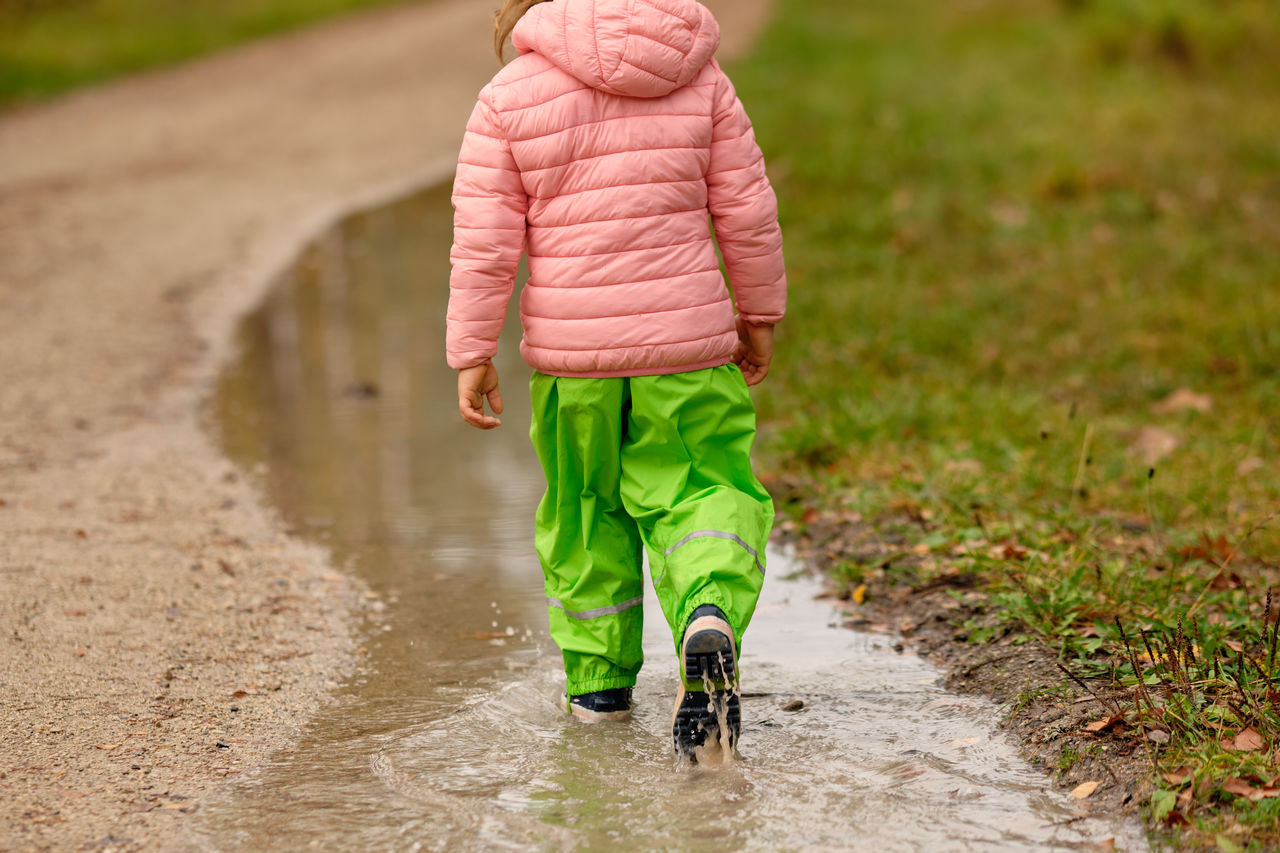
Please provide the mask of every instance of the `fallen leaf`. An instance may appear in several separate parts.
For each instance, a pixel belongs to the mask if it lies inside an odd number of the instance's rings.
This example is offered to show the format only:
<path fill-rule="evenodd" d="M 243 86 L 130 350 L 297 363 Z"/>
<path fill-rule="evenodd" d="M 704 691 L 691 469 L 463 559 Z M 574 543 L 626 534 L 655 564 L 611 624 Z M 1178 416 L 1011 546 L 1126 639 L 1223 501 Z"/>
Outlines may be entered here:
<path fill-rule="evenodd" d="M 851 597 L 854 602 L 858 604 L 863 604 L 866 598 L 867 592 L 867 584 L 861 584 L 852 591 Z"/>
<path fill-rule="evenodd" d="M 806 509 L 802 516 L 802 522 L 807 525 L 812 524 L 818 521 L 820 517 L 820 514 L 816 508 L 811 507 Z"/>
<path fill-rule="evenodd" d="M 1071 796 L 1076 799 L 1085 799 L 1094 793 L 1101 783 L 1100 781 L 1087 781 L 1080 784 L 1071 791 Z"/>
<path fill-rule="evenodd" d="M 1201 534 L 1201 540 L 1198 544 L 1181 548 L 1177 553 L 1184 558 L 1194 558 L 1199 559 L 1222 566 L 1235 557 L 1235 550 L 1223 534 L 1211 539 L 1207 534 Z"/>
<path fill-rule="evenodd" d="M 1208 365 L 1209 370 L 1213 373 L 1230 375 L 1238 372 L 1240 368 L 1239 364 L 1236 360 L 1221 354 L 1217 354 L 1211 359 Z"/>
<path fill-rule="evenodd" d="M 1253 456 L 1243 459 L 1238 465 L 1235 472 L 1237 476 L 1244 477 L 1264 468 L 1266 463 L 1260 457 Z"/>
<path fill-rule="evenodd" d="M 976 460 L 972 459 L 953 459 L 944 463 L 943 468 L 945 472 L 974 477 L 980 477 L 984 472 L 982 464 Z"/>
<path fill-rule="evenodd" d="M 1003 559 L 1013 561 L 1019 561 L 1026 558 L 1028 552 L 1023 548 L 1014 544 L 1006 544 L 1002 551 L 1002 555 Z"/>
<path fill-rule="evenodd" d="M 1234 795 L 1243 797 L 1255 802 L 1262 799 L 1280 796 L 1280 788 L 1255 785 L 1245 779 L 1238 777 L 1230 777 L 1222 783 L 1223 790 Z"/>
<path fill-rule="evenodd" d="M 1093 733 L 1102 732 L 1115 725 L 1124 721 L 1126 717 L 1122 714 L 1114 714 L 1104 719 L 1091 722 L 1085 725 L 1084 730 Z"/>
<path fill-rule="evenodd" d="M 1190 768 L 1183 766 L 1170 771 L 1163 774 L 1163 778 L 1170 784 L 1175 786 L 1179 786 L 1186 782 L 1192 775 Z"/>
<path fill-rule="evenodd" d="M 1212 407 L 1212 399 L 1209 395 L 1196 392 L 1184 387 L 1174 391 L 1153 406 L 1153 411 L 1158 414 L 1175 414 L 1192 410 L 1204 413 L 1211 411 Z"/>
<path fill-rule="evenodd" d="M 1130 451 L 1148 466 L 1153 466 L 1170 454 L 1180 446 L 1181 440 L 1175 435 L 1167 430 L 1153 426 L 1145 426 L 1138 430 L 1130 444 Z"/>
<path fill-rule="evenodd" d="M 804 701 L 797 699 L 793 699 L 780 706 L 780 710 L 788 712 L 794 712 L 800 710 L 804 707 Z"/>
<path fill-rule="evenodd" d="M 1144 651 L 1145 652 L 1137 652 L 1135 656 L 1144 667 L 1155 665 L 1159 661 L 1157 661 Z"/>
<path fill-rule="evenodd" d="M 1238 573 L 1219 570 L 1215 574 L 1210 583 L 1210 587 L 1216 591 L 1220 591 L 1234 589 L 1241 589 L 1244 585 L 1244 580 Z"/>
<path fill-rule="evenodd" d="M 1234 740 L 1234 749 L 1241 751 L 1253 751 L 1262 749 L 1263 745 L 1263 738 L 1256 728 L 1250 726 L 1237 734 Z"/>
<path fill-rule="evenodd" d="M 1027 223 L 1028 213 L 1025 207 L 1009 202 L 997 202 L 989 207 L 989 214 L 996 223 L 1006 228 L 1015 229 L 1021 228 Z"/>

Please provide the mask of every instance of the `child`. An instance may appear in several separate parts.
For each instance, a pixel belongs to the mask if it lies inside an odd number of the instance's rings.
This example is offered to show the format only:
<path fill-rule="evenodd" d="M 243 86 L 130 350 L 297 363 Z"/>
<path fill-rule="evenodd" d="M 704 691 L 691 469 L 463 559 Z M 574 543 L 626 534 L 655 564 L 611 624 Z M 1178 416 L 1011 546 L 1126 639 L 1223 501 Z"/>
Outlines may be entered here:
<path fill-rule="evenodd" d="M 749 465 L 756 416 L 746 387 L 765 379 L 772 355 L 773 325 L 783 317 L 786 287 L 776 203 L 750 124 L 730 82 L 713 58 L 720 32 L 709 10 L 692 0 L 506 0 L 496 19 L 495 47 L 500 58 L 508 34 L 519 54 L 484 87 L 466 128 L 453 191 L 455 222 L 447 337 L 448 363 L 459 372 L 459 407 L 465 421 L 481 429 L 496 428 L 502 405 L 493 358 L 519 260 L 527 252 L 530 277 L 521 294 L 522 354 L 531 367 L 532 440 L 549 484 L 536 516 L 536 548 L 544 572 L 551 633 L 564 654 L 567 712 L 586 720 L 625 719 L 641 661 L 642 544 L 649 554 L 651 576 L 682 665 L 672 729 L 676 752 L 692 759 L 710 739 L 731 751 L 739 731 L 737 652 L 762 587 L 773 506 Z M 717 242 L 733 289 L 732 297 L 719 270 Z"/>

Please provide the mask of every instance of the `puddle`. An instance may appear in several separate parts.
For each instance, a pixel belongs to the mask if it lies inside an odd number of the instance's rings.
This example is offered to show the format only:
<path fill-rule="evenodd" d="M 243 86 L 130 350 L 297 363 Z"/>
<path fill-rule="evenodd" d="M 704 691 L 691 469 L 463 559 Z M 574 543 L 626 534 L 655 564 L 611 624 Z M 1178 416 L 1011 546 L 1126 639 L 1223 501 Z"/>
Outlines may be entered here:
<path fill-rule="evenodd" d="M 500 359 L 508 408 L 501 430 L 471 431 L 455 415 L 454 374 L 443 364 L 442 343 L 450 232 L 447 190 L 438 190 L 357 218 L 319 239 L 242 330 L 243 358 L 225 374 L 215 401 L 225 448 L 240 464 L 259 473 L 263 486 L 294 529 L 323 542 L 389 602 L 385 618 L 367 639 L 367 663 L 310 725 L 300 744 L 202 810 L 195 820 L 196 844 L 207 850 L 785 850 L 1084 850 L 1113 837 L 1119 850 L 1146 850 L 1140 826 L 1088 814 L 1033 771 L 991 727 L 998 712 L 984 700 L 947 694 L 923 660 L 891 651 L 892 638 L 838 629 L 811 581 L 789 580 L 786 556 L 772 553 L 769 578 L 744 651 L 741 762 L 709 770 L 676 765 L 668 747 L 676 671 L 668 635 L 650 589 L 642 671 L 633 722 L 592 726 L 570 721 L 555 707 L 561 684 L 558 653 L 547 637 L 541 577 L 532 546 L 532 517 L 543 483 L 527 437 L 527 373 L 517 355 L 513 320 Z M 782 704 L 799 699 L 804 708 L 783 712 Z"/>

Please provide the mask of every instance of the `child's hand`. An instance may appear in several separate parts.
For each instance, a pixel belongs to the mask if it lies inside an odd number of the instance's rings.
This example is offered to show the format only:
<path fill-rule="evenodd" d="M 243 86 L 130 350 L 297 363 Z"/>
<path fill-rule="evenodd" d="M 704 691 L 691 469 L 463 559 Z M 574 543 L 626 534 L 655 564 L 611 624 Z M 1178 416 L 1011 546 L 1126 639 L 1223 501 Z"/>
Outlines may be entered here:
<path fill-rule="evenodd" d="M 499 426 L 501 422 L 498 418 L 484 414 L 483 398 L 487 398 L 490 407 L 495 414 L 502 414 L 503 405 L 498 386 L 498 377 L 496 369 L 492 363 L 459 370 L 458 382 L 459 410 L 465 421 L 476 428 L 487 430 Z"/>
<path fill-rule="evenodd" d="M 758 384 L 766 377 L 773 354 L 773 328 L 770 324 L 761 326 L 748 324 L 740 316 L 737 320 L 737 328 L 739 343 L 733 357 L 733 361 L 740 369 L 748 386 Z"/>

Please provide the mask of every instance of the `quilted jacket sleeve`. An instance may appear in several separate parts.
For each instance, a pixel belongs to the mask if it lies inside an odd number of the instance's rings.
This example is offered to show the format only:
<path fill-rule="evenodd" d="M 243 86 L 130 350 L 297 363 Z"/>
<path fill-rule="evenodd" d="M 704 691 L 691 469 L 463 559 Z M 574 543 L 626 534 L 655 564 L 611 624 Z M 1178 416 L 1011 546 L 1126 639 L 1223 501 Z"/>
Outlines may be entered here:
<path fill-rule="evenodd" d="M 451 368 L 460 369 L 486 363 L 494 356 L 524 245 L 528 198 L 488 87 L 484 88 L 467 124 L 451 198 L 455 212 L 446 339 L 447 361 Z"/>
<path fill-rule="evenodd" d="M 707 174 L 708 202 L 718 242 L 741 317 L 751 324 L 774 324 L 783 318 L 786 299 L 786 283 L 776 197 L 767 177 L 763 156 L 756 142 L 751 124 L 728 78 L 721 71 L 718 75 L 713 116 L 713 133 L 710 162 Z"/>

